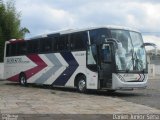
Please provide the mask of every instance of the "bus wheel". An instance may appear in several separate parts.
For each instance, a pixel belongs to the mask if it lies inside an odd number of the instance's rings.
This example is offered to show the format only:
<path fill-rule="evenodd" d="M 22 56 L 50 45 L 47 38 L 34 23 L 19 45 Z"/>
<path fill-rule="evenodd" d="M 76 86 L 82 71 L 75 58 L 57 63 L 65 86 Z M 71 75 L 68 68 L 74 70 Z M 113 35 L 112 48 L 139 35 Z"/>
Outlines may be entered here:
<path fill-rule="evenodd" d="M 80 76 L 78 80 L 77 87 L 78 91 L 81 93 L 85 93 L 86 91 L 86 77 L 84 76 Z"/>
<path fill-rule="evenodd" d="M 20 84 L 20 85 L 25 86 L 27 86 L 27 80 L 25 74 L 20 74 L 19 80 Z"/>

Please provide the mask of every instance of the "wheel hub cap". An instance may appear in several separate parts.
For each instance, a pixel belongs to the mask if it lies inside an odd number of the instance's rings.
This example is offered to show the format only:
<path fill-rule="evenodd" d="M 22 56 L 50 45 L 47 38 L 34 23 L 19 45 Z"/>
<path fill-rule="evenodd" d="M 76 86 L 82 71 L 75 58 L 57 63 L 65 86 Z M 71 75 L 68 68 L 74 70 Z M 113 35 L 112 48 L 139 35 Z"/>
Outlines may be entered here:
<path fill-rule="evenodd" d="M 86 85 L 85 80 L 81 80 L 79 83 L 79 90 L 83 90 L 85 86 Z"/>

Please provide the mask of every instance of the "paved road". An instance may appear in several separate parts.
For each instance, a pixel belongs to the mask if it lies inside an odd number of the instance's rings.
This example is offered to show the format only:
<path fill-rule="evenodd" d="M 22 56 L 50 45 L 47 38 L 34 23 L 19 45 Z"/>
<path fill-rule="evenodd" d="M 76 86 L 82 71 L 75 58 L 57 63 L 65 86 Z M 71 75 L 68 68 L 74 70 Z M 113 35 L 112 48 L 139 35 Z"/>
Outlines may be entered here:
<path fill-rule="evenodd" d="M 145 89 L 136 90 L 130 91 L 117 91 L 114 93 L 109 93 L 105 91 L 98 91 L 100 92 L 93 91 L 89 91 L 88 95 L 105 96 L 109 96 L 115 98 L 119 98 L 125 100 L 129 102 L 133 102 L 134 103 L 143 105 L 156 108 L 159 109 L 160 109 L 160 79 L 156 79 L 156 80 L 153 79 L 148 81 L 148 87 Z M 74 92 L 77 92 L 73 89 L 59 89 L 62 90 Z"/>
<path fill-rule="evenodd" d="M 38 116 L 38 117 L 42 119 L 60 118 L 65 119 L 76 119 L 88 119 L 86 120 L 95 119 L 102 119 L 102 120 L 107 118 L 112 119 L 112 116 L 104 116 L 102 115 L 116 113 L 120 114 L 127 113 L 160 113 L 160 80 L 150 80 L 148 88 L 143 90 L 125 91 L 118 91 L 114 93 L 109 93 L 105 91 L 90 91 L 87 95 L 83 94 L 77 93 L 75 89 L 60 88 L 52 89 L 45 87 L 38 86 L 20 87 L 17 83 L 13 83 L 5 81 L 0 81 L 0 113 L 6 113 L 21 114 L 23 119 L 24 118 L 23 114 L 42 114 Z M 38 115 L 30 115 L 26 116 L 34 120 Z M 89 114 L 84 116 L 77 116 L 77 114 Z M 76 114 L 74 116 L 68 114 Z M 59 114 L 57 116 L 52 114 Z M 101 114 L 100 116 L 97 114 Z M 51 116 L 47 115 L 50 114 Z"/>
<path fill-rule="evenodd" d="M 136 104 L 132 102 L 129 102 L 132 100 L 122 100 L 124 99 L 132 97 L 133 99 L 137 99 L 137 97 L 141 96 L 145 96 L 145 94 L 143 93 L 133 93 L 119 92 L 112 94 L 110 94 L 106 92 L 91 92 L 86 95 L 87 94 L 82 94 L 78 93 L 73 89 L 52 89 L 41 87 L 32 86 L 26 87 L 21 87 L 17 84 L 4 81 L 0 83 L 0 112 L 3 113 L 9 112 L 10 113 L 47 113 L 45 114 L 53 113 L 70 114 L 68 113 L 75 114 L 79 114 L 77 113 L 86 114 L 104 114 L 109 113 L 107 114 L 120 113 L 160 113 L 160 109 L 158 109 L 142 105 Z"/>
<path fill-rule="evenodd" d="M 132 102 L 148 106 L 153 107 L 159 109 L 160 109 L 160 80 L 150 80 L 147 89 L 141 90 L 137 90 L 130 92 L 122 92 L 123 95 L 121 95 L 121 92 L 119 95 L 118 93 L 116 97 Z M 125 94 L 129 94 L 130 95 L 125 95 Z"/>
<path fill-rule="evenodd" d="M 160 80 L 156 79 L 158 80 L 149 80 L 148 85 L 149 86 L 145 89 L 129 91 L 117 91 L 114 93 L 108 93 L 104 91 L 96 92 L 94 91 L 90 91 L 89 94 L 90 95 L 108 96 L 115 98 L 119 98 L 125 100 L 129 102 L 131 102 L 147 106 L 152 107 L 159 109 L 160 109 Z"/>

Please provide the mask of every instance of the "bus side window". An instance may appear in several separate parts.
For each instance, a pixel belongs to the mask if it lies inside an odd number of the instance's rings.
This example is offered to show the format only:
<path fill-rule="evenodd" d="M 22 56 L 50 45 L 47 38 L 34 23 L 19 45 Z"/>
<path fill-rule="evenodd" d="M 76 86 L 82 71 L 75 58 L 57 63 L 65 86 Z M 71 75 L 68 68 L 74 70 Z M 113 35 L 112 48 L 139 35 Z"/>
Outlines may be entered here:
<path fill-rule="evenodd" d="M 70 35 L 70 42 L 71 50 L 86 50 L 87 38 L 87 33 L 85 32 L 80 32 L 78 33 L 74 33 Z"/>
<path fill-rule="evenodd" d="M 39 44 L 39 40 L 33 40 L 29 41 L 30 40 L 27 41 L 28 45 L 27 46 L 28 54 L 35 54 L 39 52 L 39 48 L 40 48 Z"/>
<path fill-rule="evenodd" d="M 48 37 L 40 39 L 40 52 L 44 53 L 51 52 L 52 52 L 52 40 L 49 38 Z"/>
<path fill-rule="evenodd" d="M 69 44 L 68 39 L 68 35 L 64 35 L 60 36 L 60 39 L 58 41 L 58 50 L 61 51 L 69 50 Z"/>
<path fill-rule="evenodd" d="M 7 44 L 6 47 L 6 57 L 12 56 L 11 55 L 11 44 Z"/>
<path fill-rule="evenodd" d="M 27 47 L 26 42 L 21 42 L 17 43 L 17 55 L 22 55 L 26 54 L 27 51 Z"/>
<path fill-rule="evenodd" d="M 12 43 L 11 46 L 11 56 L 16 56 L 16 52 L 17 50 L 16 51 L 17 47 L 17 44 L 16 43 Z"/>
<path fill-rule="evenodd" d="M 96 65 L 97 63 L 97 48 L 95 44 L 94 45 L 88 46 L 87 55 L 87 65 Z"/>
<path fill-rule="evenodd" d="M 32 53 L 32 41 L 27 41 L 27 52 L 28 54 Z"/>
<path fill-rule="evenodd" d="M 54 52 L 58 51 L 58 43 L 59 37 L 53 37 L 52 40 L 53 38 L 52 43 L 52 51 Z"/>
<path fill-rule="evenodd" d="M 99 28 L 101 29 L 94 29 L 89 31 L 90 36 L 90 40 L 91 44 L 99 44 L 107 40 L 107 38 L 111 37 L 110 36 L 107 29 L 103 28 Z"/>

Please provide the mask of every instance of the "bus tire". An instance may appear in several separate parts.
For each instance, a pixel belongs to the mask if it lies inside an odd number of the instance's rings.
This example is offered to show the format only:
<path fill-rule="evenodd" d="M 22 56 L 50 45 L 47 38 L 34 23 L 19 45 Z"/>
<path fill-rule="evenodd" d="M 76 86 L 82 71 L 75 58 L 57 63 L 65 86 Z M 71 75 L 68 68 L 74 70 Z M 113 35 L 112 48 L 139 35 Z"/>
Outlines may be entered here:
<path fill-rule="evenodd" d="M 21 86 L 27 86 L 27 81 L 26 77 L 24 73 L 23 73 L 21 74 L 20 74 L 19 78 L 19 82 Z"/>
<path fill-rule="evenodd" d="M 83 75 L 78 78 L 77 86 L 78 92 L 82 93 L 86 93 L 87 89 L 86 91 L 86 77 Z"/>

